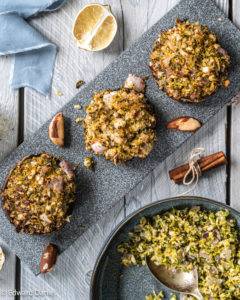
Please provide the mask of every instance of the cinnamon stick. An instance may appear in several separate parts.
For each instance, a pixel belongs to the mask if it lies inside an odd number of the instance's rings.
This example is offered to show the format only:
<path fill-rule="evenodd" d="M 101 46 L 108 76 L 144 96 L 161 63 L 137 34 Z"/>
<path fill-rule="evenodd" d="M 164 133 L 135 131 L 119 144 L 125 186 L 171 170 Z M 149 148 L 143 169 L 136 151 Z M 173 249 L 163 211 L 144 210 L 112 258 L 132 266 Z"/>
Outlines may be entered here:
<path fill-rule="evenodd" d="M 215 168 L 222 165 L 227 164 L 227 160 L 225 155 L 224 152 L 220 151 L 220 152 L 215 153 L 201 158 L 197 161 L 201 170 L 202 173 Z M 169 175 L 171 180 L 173 180 L 175 183 L 179 184 L 183 182 L 184 177 L 189 169 L 189 164 L 185 164 L 173 169 L 169 171 Z"/>

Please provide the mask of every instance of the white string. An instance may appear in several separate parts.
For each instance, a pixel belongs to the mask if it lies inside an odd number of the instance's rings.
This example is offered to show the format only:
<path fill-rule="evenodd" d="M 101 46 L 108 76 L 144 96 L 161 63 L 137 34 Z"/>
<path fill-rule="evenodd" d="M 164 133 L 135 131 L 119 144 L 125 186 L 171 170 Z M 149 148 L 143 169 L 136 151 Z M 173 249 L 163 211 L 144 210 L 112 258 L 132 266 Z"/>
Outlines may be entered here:
<path fill-rule="evenodd" d="M 183 179 L 183 183 L 185 186 L 189 186 L 192 185 L 192 187 L 185 192 L 180 195 L 181 196 L 185 195 L 194 190 L 198 183 L 199 179 L 200 178 L 202 174 L 198 161 L 202 156 L 205 151 L 205 149 L 201 147 L 197 148 L 195 148 L 191 151 L 188 162 L 189 166 L 189 168 L 185 175 Z"/>

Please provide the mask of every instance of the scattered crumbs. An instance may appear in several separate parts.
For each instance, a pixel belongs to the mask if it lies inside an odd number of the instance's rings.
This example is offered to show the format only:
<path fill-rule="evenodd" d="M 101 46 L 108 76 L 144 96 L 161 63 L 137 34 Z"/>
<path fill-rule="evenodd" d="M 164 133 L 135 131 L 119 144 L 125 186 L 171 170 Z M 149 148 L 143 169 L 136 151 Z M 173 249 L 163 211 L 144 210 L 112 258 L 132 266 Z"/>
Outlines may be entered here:
<path fill-rule="evenodd" d="M 79 110 L 83 107 L 79 104 L 75 104 L 74 107 L 74 109 Z"/>
<path fill-rule="evenodd" d="M 230 79 L 229 81 L 228 79 L 223 82 L 224 87 L 226 87 L 227 88 L 230 84 Z"/>
<path fill-rule="evenodd" d="M 75 121 L 77 124 L 81 124 L 83 122 L 84 118 L 82 117 L 77 117 L 75 120 Z"/>
<path fill-rule="evenodd" d="M 66 217 L 66 222 L 70 223 L 70 221 L 71 215 L 70 215 Z"/>
<path fill-rule="evenodd" d="M 76 83 L 76 88 L 79 89 L 84 83 L 85 85 L 85 81 L 83 80 L 78 80 Z"/>
<path fill-rule="evenodd" d="M 85 167 L 88 169 L 92 169 L 94 166 L 94 161 L 92 157 L 85 157 L 84 159 L 84 163 L 83 161 Z"/>
<path fill-rule="evenodd" d="M 222 18 L 220 17 L 219 16 L 218 21 L 222 21 Z"/>
<path fill-rule="evenodd" d="M 56 96 L 60 96 L 59 97 L 63 96 L 63 93 L 59 90 L 55 90 L 55 92 Z"/>

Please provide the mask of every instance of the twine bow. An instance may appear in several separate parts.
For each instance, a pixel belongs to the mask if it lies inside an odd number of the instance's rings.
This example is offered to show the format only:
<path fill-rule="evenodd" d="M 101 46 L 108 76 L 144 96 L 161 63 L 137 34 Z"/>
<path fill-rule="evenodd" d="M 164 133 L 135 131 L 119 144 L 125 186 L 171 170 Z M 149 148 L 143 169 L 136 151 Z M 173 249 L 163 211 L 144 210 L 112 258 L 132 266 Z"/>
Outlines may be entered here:
<path fill-rule="evenodd" d="M 194 148 L 191 152 L 188 160 L 189 168 L 185 175 L 183 179 L 183 183 L 185 186 L 189 186 L 193 184 L 193 186 L 188 190 L 182 194 L 180 195 L 183 195 L 187 194 L 191 191 L 194 190 L 202 174 L 198 161 L 201 157 L 205 150 L 204 148 L 200 147 L 198 148 Z"/>

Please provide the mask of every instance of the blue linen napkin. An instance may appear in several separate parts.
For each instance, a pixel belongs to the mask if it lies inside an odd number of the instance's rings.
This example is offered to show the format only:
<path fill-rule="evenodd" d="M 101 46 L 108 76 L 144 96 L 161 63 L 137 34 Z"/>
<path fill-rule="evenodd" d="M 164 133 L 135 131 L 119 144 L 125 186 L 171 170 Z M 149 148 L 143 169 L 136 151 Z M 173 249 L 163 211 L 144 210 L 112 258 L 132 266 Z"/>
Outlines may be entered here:
<path fill-rule="evenodd" d="M 51 12 L 61 7 L 67 0 L 0 0 L 0 55 L 7 55 L 12 54 L 14 57 L 11 81 L 11 86 L 15 89 L 22 87 L 30 87 L 45 95 L 47 95 L 50 91 L 54 66 L 55 59 L 58 47 L 50 42 L 35 29 L 27 23 L 26 19 L 36 15 L 41 12 Z"/>

